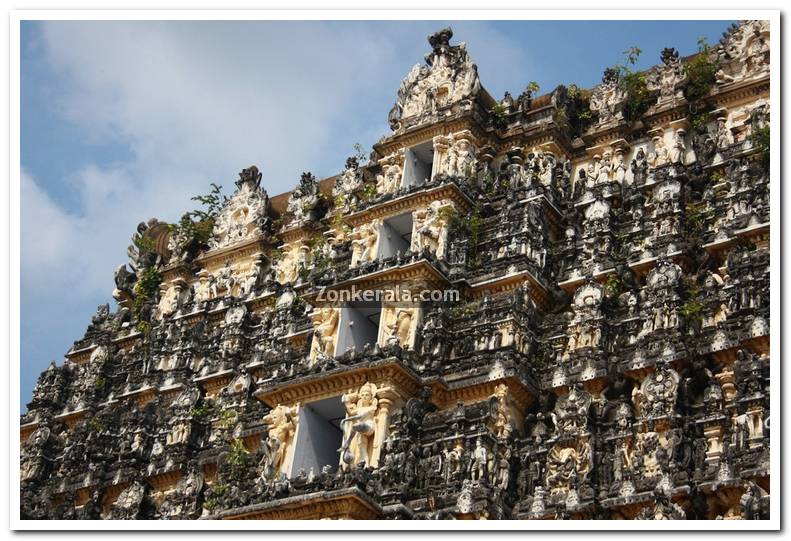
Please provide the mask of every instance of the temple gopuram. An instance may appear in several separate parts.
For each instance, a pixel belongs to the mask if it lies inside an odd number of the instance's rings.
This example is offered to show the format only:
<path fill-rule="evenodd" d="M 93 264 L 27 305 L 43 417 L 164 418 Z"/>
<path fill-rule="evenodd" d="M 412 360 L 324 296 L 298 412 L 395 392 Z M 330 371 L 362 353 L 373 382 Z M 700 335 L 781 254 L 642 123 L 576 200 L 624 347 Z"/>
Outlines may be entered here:
<path fill-rule="evenodd" d="M 22 519 L 529 519 L 729 520 L 769 518 L 770 230 L 769 195 L 769 21 L 741 21 L 726 30 L 721 40 L 684 59 L 674 48 L 664 49 L 651 69 L 609 68 L 593 89 L 562 85 L 540 96 L 534 82 L 517 97 L 493 98 L 481 84 L 474 60 L 448 27 L 428 37 L 429 53 L 404 77 L 388 119 L 392 130 L 367 152 L 347 158 L 342 172 L 325 180 L 304 172 L 293 191 L 270 197 L 261 183 L 266 174 L 254 166 L 242 170 L 229 197 L 216 187 L 174 225 L 152 218 L 136 227 L 126 262 L 115 271 L 115 306 L 101 305 L 60 365 L 54 362 L 41 375 L 21 422 L 20 495 Z"/>

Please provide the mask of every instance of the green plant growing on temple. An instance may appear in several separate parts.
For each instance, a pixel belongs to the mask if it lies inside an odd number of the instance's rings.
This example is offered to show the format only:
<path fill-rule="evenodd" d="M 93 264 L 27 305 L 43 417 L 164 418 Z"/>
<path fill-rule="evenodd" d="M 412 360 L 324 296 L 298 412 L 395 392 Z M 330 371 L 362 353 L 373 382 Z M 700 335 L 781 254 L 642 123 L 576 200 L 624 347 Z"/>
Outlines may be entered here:
<path fill-rule="evenodd" d="M 236 420 L 237 416 L 236 412 L 230 409 L 224 409 L 220 414 L 216 423 L 219 428 L 224 429 L 230 428 L 234 424 Z"/>
<path fill-rule="evenodd" d="M 685 318 L 685 320 L 691 323 L 695 323 L 702 321 L 705 305 L 697 299 L 690 299 L 683 304 L 678 312 Z"/>
<path fill-rule="evenodd" d="M 308 240 L 307 245 L 311 252 L 311 261 L 313 267 L 321 271 L 325 270 L 331 265 L 332 261 L 331 257 L 327 253 L 326 246 L 327 248 L 327 240 L 321 235 L 317 235 Z"/>
<path fill-rule="evenodd" d="M 647 87 L 647 81 L 645 73 L 640 71 L 636 71 L 634 67 L 642 51 L 637 47 L 632 47 L 624 51 L 625 59 L 625 63 L 615 67 L 618 74 L 618 82 L 619 88 L 625 93 L 624 110 L 623 108 L 624 116 L 627 121 L 635 121 L 641 118 L 644 113 L 650 108 L 654 101 L 654 99 Z"/>
<path fill-rule="evenodd" d="M 139 254 L 147 253 L 155 250 L 156 246 L 155 240 L 151 237 L 145 235 L 137 234 L 133 237 L 132 241 L 134 245 L 137 249 Z"/>
<path fill-rule="evenodd" d="M 358 142 L 353 145 L 355 152 L 354 156 L 357 160 L 359 166 L 365 166 L 369 160 L 369 156 L 364 150 L 361 144 Z"/>
<path fill-rule="evenodd" d="M 623 286 L 621 281 L 618 276 L 614 274 L 610 274 L 607 279 L 605 283 L 605 289 L 608 295 L 612 297 L 619 295 L 622 291 Z"/>
<path fill-rule="evenodd" d="M 509 113 L 508 106 L 503 103 L 497 103 L 491 108 L 490 113 L 492 117 L 495 128 L 503 128 L 507 126 Z"/>
<path fill-rule="evenodd" d="M 106 380 L 102 377 L 100 377 L 95 380 L 94 384 L 94 388 L 98 390 L 99 390 L 105 387 L 106 383 Z"/>
<path fill-rule="evenodd" d="M 467 255 L 470 262 L 474 262 L 477 258 L 477 246 L 480 233 L 480 229 L 482 221 L 477 204 L 468 216 L 462 216 L 456 208 L 450 205 L 441 208 L 439 212 L 439 216 L 444 222 L 448 228 L 449 237 L 456 238 L 466 235 L 468 239 Z"/>
<path fill-rule="evenodd" d="M 228 488 L 226 484 L 222 483 L 214 483 L 210 488 L 211 495 L 207 497 L 204 503 L 204 507 L 210 512 L 217 508 L 219 504 L 218 499 L 224 495 Z"/>
<path fill-rule="evenodd" d="M 335 212 L 331 220 L 331 225 L 336 228 L 340 228 L 343 223 L 343 210 L 347 203 L 347 198 L 346 194 L 339 194 L 333 198 L 333 208 Z"/>
<path fill-rule="evenodd" d="M 716 184 L 720 182 L 725 178 L 725 174 L 723 170 L 722 169 L 719 169 L 712 171 L 709 177 L 712 183 Z"/>
<path fill-rule="evenodd" d="M 694 277 L 690 276 L 684 276 L 681 283 L 682 287 L 682 298 L 686 299 L 679 310 L 679 314 L 684 317 L 688 323 L 696 324 L 702 320 L 705 306 L 700 300 L 701 292 L 699 287 Z"/>
<path fill-rule="evenodd" d="M 688 203 L 685 210 L 685 216 L 688 234 L 692 237 L 699 237 L 704 232 L 707 223 L 713 215 L 712 210 L 708 208 L 707 203 L 703 201 L 699 202 L 693 203 Z"/>
<path fill-rule="evenodd" d="M 586 132 L 593 123 L 595 119 L 594 115 L 590 108 L 591 91 L 586 89 L 581 89 L 575 84 L 569 84 L 566 88 L 566 92 L 568 99 L 567 104 L 561 106 L 558 110 L 558 114 L 561 122 L 568 122 L 572 137 L 579 137 L 582 133 Z"/>
<path fill-rule="evenodd" d="M 699 104 L 694 107 L 690 106 L 690 112 L 688 116 L 692 130 L 697 133 L 701 133 L 711 121 L 711 107 L 707 104 Z"/>
<path fill-rule="evenodd" d="M 194 420 L 199 421 L 203 421 L 209 417 L 213 409 L 211 405 L 207 403 L 204 403 L 199 406 L 193 407 L 190 411 L 190 417 Z"/>
<path fill-rule="evenodd" d="M 688 61 L 683 64 L 683 69 L 688 79 L 688 81 L 684 91 L 686 99 L 691 102 L 694 102 L 708 96 L 711 90 L 716 83 L 716 74 L 720 65 L 712 53 L 711 49 L 705 37 L 698 38 L 698 54 Z"/>
<path fill-rule="evenodd" d="M 142 270 L 133 288 L 134 298 L 132 304 L 132 312 L 134 316 L 138 321 L 138 331 L 145 332 L 145 328 L 140 328 L 140 323 L 147 323 L 140 320 L 141 313 L 144 306 L 155 298 L 162 282 L 162 275 L 155 267 L 151 266 Z"/>
<path fill-rule="evenodd" d="M 247 468 L 249 452 L 241 439 L 237 438 L 230 441 L 230 449 L 226 459 L 231 469 L 232 475 L 237 476 L 245 472 Z"/>
<path fill-rule="evenodd" d="M 227 196 L 222 194 L 222 186 L 210 182 L 210 191 L 206 194 L 193 196 L 190 200 L 199 202 L 202 208 L 198 208 L 187 212 L 182 215 L 178 223 L 169 225 L 172 234 L 180 235 L 201 247 L 206 246 L 212 236 L 216 218 L 228 200 Z"/>
<path fill-rule="evenodd" d="M 475 314 L 477 309 L 478 303 L 474 301 L 462 301 L 454 306 L 450 311 L 450 316 L 453 318 L 466 318 L 471 316 Z"/>
<path fill-rule="evenodd" d="M 210 512 L 212 512 L 216 509 L 218 505 L 217 498 L 214 496 L 208 496 L 204 502 L 203 507 Z"/>
<path fill-rule="evenodd" d="M 303 314 L 307 305 L 305 301 L 300 297 L 296 296 L 292 302 L 290 309 L 292 314 L 299 315 Z"/>
<path fill-rule="evenodd" d="M 100 421 L 97 417 L 93 417 L 89 422 L 88 425 L 91 429 L 98 433 L 99 432 L 103 431 L 104 427 Z"/>
<path fill-rule="evenodd" d="M 366 183 L 362 189 L 361 196 L 365 201 L 369 201 L 373 199 L 377 196 L 377 191 L 375 183 Z"/>
<path fill-rule="evenodd" d="M 760 158 L 760 162 L 764 170 L 768 171 L 770 164 L 770 128 L 768 124 L 760 128 L 754 130 L 749 137 L 753 147 L 758 151 Z"/>

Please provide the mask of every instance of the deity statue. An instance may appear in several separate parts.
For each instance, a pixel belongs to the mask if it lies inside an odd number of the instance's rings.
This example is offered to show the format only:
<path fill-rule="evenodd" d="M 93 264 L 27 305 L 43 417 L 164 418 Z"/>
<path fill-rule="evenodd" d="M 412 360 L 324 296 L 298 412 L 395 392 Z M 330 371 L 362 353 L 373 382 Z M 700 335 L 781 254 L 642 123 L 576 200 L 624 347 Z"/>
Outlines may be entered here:
<path fill-rule="evenodd" d="M 670 152 L 669 158 L 671 163 L 685 165 L 685 160 L 686 147 L 685 145 L 684 138 L 686 133 L 684 129 L 680 129 L 675 132 L 673 146 Z"/>
<path fill-rule="evenodd" d="M 485 481 L 487 478 L 489 458 L 489 451 L 483 444 L 482 439 L 478 437 L 475 448 L 472 453 L 472 460 L 470 464 L 470 471 L 471 479 L 478 482 Z"/>
<path fill-rule="evenodd" d="M 574 384 L 567 395 L 558 398 L 555 408 L 551 415 L 552 420 L 559 434 L 574 434 L 585 431 L 587 427 L 588 411 L 592 401 L 591 395 L 582 389 L 579 384 Z"/>
<path fill-rule="evenodd" d="M 375 259 L 378 245 L 380 220 L 375 220 L 358 227 L 349 235 L 352 245 L 352 258 L 350 266 L 353 268 L 361 264 L 370 262 Z"/>
<path fill-rule="evenodd" d="M 605 124 L 623 118 L 622 105 L 626 98 L 626 92 L 620 88 L 618 72 L 612 68 L 605 69 L 602 79 L 602 83 L 595 87 L 592 93 L 590 101 L 590 110 L 597 114 L 599 124 Z"/>
<path fill-rule="evenodd" d="M 266 480 L 274 479 L 284 472 L 286 454 L 296 432 L 298 417 L 298 405 L 291 407 L 278 405 L 261 419 L 268 426 L 267 437 L 262 443 L 263 453 L 259 466 L 262 477 Z"/>
<path fill-rule="evenodd" d="M 376 190 L 378 194 L 384 194 L 396 192 L 401 184 L 403 171 L 402 167 L 403 161 L 403 155 L 391 154 L 380 161 L 382 172 L 376 178 Z"/>
<path fill-rule="evenodd" d="M 654 149 L 648 156 L 648 164 L 652 167 L 659 167 L 668 163 L 669 160 L 668 151 L 664 144 L 663 136 L 657 135 L 652 138 Z"/>
<path fill-rule="evenodd" d="M 683 99 L 683 85 L 686 81 L 687 77 L 678 53 L 674 48 L 664 48 L 661 54 L 662 65 L 650 71 L 647 80 L 647 86 L 650 91 L 658 91 L 659 96 L 657 102 L 660 105 L 671 104 Z"/>
<path fill-rule="evenodd" d="M 513 431 L 513 423 L 510 409 L 507 384 L 499 383 L 490 398 L 492 405 L 493 420 L 491 425 L 494 435 L 499 439 L 507 439 Z"/>
<path fill-rule="evenodd" d="M 339 449 L 341 457 L 341 466 L 345 468 L 363 463 L 367 466 L 378 467 L 380 452 L 387 432 L 390 400 L 382 398 L 383 393 L 389 392 L 389 387 L 378 387 L 374 384 L 369 382 L 361 386 L 358 392 L 351 390 L 342 396 L 341 400 L 346 409 L 346 416 L 341 423 L 343 434 L 343 446 Z"/>
<path fill-rule="evenodd" d="M 717 118 L 716 133 L 716 147 L 721 150 L 728 148 L 733 144 L 733 138 L 730 131 L 727 126 L 727 119 L 724 115 Z"/>
<path fill-rule="evenodd" d="M 340 311 L 338 309 L 330 307 L 321 308 L 312 318 L 315 326 L 311 351 L 311 359 L 315 360 L 321 358 L 332 358 L 335 354 L 335 350 Z"/>
<path fill-rule="evenodd" d="M 646 182 L 648 174 L 647 172 L 648 164 L 644 149 L 641 146 L 637 151 L 631 163 L 631 169 L 633 177 L 633 184 L 637 186 L 642 186 Z"/>
<path fill-rule="evenodd" d="M 439 210 L 446 205 L 444 201 L 434 201 L 425 209 L 414 211 L 413 216 L 413 233 L 410 251 L 419 253 L 426 249 L 428 250 L 439 258 L 444 258 L 447 241 L 447 227 Z"/>
<path fill-rule="evenodd" d="M 382 345 L 389 344 L 397 344 L 404 348 L 410 348 L 414 347 L 416 321 L 416 313 L 414 308 L 403 308 L 387 307 L 383 316 L 385 321 L 383 326 L 384 332 L 380 342 Z"/>

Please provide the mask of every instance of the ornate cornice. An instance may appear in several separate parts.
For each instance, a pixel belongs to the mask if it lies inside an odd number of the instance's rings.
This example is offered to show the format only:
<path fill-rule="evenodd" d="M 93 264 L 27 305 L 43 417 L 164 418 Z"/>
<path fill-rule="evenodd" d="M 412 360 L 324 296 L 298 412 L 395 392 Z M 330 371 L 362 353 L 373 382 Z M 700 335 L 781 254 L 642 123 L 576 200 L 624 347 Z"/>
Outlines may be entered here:
<path fill-rule="evenodd" d="M 380 506 L 356 487 L 348 489 L 297 496 L 260 504 L 253 505 L 223 512 L 211 518 L 220 518 L 224 520 L 292 520 L 345 519 L 368 520 L 380 518 L 382 514 Z"/>
<path fill-rule="evenodd" d="M 408 283 L 417 284 L 424 284 L 428 288 L 438 290 L 448 285 L 449 281 L 445 276 L 426 260 L 424 259 L 416 262 L 377 271 L 337 283 L 322 290 L 315 290 L 306 292 L 301 296 L 308 302 L 314 302 L 322 291 L 340 291 L 355 288 L 360 291 L 374 290 L 390 284 Z"/>
<path fill-rule="evenodd" d="M 344 216 L 344 223 L 352 227 L 367 223 L 373 220 L 387 218 L 424 207 L 434 201 L 443 200 L 449 200 L 456 204 L 461 212 L 467 212 L 473 207 L 473 203 L 453 182 L 424 190 L 411 193 L 382 202 L 358 212 Z"/>
<path fill-rule="evenodd" d="M 350 369 L 345 368 L 301 378 L 279 384 L 268 385 L 264 382 L 254 394 L 257 398 L 271 407 L 279 405 L 294 405 L 298 403 L 311 402 L 344 394 L 351 388 L 358 388 L 367 382 L 390 386 L 403 398 L 414 395 L 420 386 L 420 378 L 396 359 L 392 358 L 379 362 L 375 362 Z"/>
<path fill-rule="evenodd" d="M 195 259 L 195 262 L 204 268 L 209 269 L 223 265 L 227 260 L 236 261 L 251 256 L 265 253 L 267 249 L 272 246 L 264 236 L 258 236 L 260 237 L 222 248 L 205 252 Z"/>

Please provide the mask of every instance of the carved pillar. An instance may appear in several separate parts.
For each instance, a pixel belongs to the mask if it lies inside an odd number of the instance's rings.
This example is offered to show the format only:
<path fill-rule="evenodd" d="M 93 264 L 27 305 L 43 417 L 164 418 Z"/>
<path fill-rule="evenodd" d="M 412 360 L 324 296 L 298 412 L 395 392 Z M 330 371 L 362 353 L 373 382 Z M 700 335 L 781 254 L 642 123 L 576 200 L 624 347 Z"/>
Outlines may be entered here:
<path fill-rule="evenodd" d="M 433 138 L 433 144 L 434 152 L 432 168 L 432 175 L 434 175 L 447 172 L 446 167 L 447 156 L 450 145 L 450 141 L 449 137 L 440 135 Z"/>

